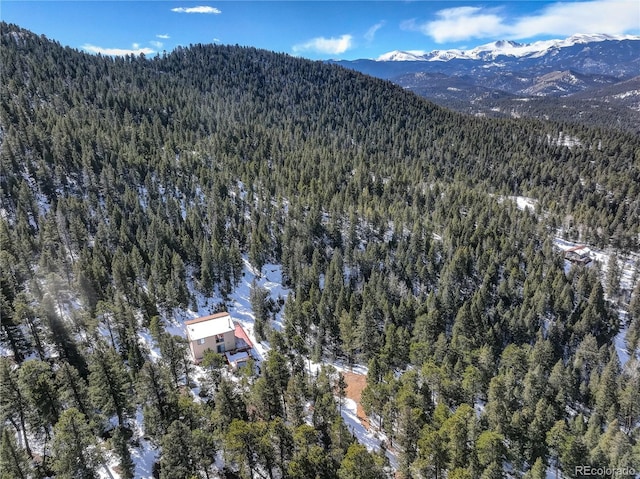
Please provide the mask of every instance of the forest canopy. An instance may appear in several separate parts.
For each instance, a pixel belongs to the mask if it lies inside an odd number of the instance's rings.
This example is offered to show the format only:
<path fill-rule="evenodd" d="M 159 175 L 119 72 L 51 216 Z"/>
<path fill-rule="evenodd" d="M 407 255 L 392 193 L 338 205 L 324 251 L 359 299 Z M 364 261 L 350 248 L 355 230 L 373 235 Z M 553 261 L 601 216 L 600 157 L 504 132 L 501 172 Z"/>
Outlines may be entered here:
<path fill-rule="evenodd" d="M 356 441 L 340 416 L 341 376 L 327 366 L 310 374 L 305 361 L 368 365 L 361 405 L 396 457 L 398 474 L 407 478 L 544 478 L 548 468 L 573 478 L 578 465 L 640 468 L 640 380 L 637 353 L 640 342 L 640 289 L 637 270 L 629 288 L 611 266 L 605 281 L 598 266 L 569 266 L 554 246 L 556 236 L 627 254 L 640 247 L 640 138 L 621 131 L 530 120 L 489 120 L 450 112 L 396 86 L 339 67 L 245 47 L 194 45 L 152 58 L 92 56 L 66 47 L 13 25 L 0 24 L 0 339 L 6 355 L 0 363 L 3 473 L 10 477 L 94 477 L 108 453 L 117 457 L 123 479 L 136 473 L 131 454 L 146 440 L 157 450 L 156 472 L 161 478 L 215 477 L 219 468 L 240 477 L 325 478 L 386 477 L 391 471 L 384 452 L 372 454 Z M 179 311 L 198 310 L 198 298 L 219 298 L 222 310 L 247 270 L 245 259 L 258 275 L 265 264 L 280 264 L 289 296 L 279 305 L 254 283 L 251 296 L 257 340 L 268 341 L 269 353 L 258 369 L 232 379 L 217 357 L 208 357 L 196 379 L 184 338 L 168 333 Z M 623 329 L 630 358 L 622 364 L 613 339 Z M 513 196 L 534 198 L 536 209 L 517 209 Z M 151 337 L 155 355 L 139 338 Z"/>

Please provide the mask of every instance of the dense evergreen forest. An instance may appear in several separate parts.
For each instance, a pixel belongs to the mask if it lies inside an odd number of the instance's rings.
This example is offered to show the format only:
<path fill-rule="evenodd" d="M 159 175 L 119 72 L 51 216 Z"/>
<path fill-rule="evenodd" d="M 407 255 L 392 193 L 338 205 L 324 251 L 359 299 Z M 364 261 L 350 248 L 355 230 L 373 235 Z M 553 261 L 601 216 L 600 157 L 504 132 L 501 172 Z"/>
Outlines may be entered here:
<path fill-rule="evenodd" d="M 569 266 L 552 244 L 555 236 L 627 252 L 640 250 L 640 138 L 618 130 L 526 120 L 490 120 L 450 112 L 392 84 L 334 66 L 244 47 L 194 45 L 152 58 L 92 56 L 66 47 L 13 25 L 0 24 L 0 340 L 7 357 L 0 358 L 1 477 L 96 478 L 107 453 L 118 457 L 121 478 L 134 478 L 134 457 L 143 438 L 159 450 L 154 472 L 159 478 L 384 478 L 393 474 L 384 453 L 371 453 L 353 437 L 340 416 L 343 378 L 328 366 L 311 375 L 306 360 L 369 365 L 362 405 L 397 457 L 397 478 L 546 478 L 547 470 L 574 479 L 577 465 L 640 470 L 640 283 L 636 272 L 630 289 L 620 288 L 620 272 L 610 267 L 604 282 L 598 266 Z M 256 285 L 252 292 L 256 336 L 271 348 L 263 363 L 232 378 L 217 354 L 206 356 L 198 395 L 192 393 L 195 379 L 184 338 L 168 333 L 177 311 L 197 308 L 198 297 L 221 298 L 220 310 L 242 278 L 245 258 L 257 272 L 267 263 L 280 264 L 289 294 L 281 306 Z M 612 339 L 624 327 L 630 359 L 621 364 Z M 537 210 L 520 210 L 508 195 L 536 198 Z M 155 355 L 138 339 L 148 333 L 160 354 Z M 272 325 L 276 312 L 284 317 L 281 331 Z M 142 422 L 144 438 L 133 426 Z"/>

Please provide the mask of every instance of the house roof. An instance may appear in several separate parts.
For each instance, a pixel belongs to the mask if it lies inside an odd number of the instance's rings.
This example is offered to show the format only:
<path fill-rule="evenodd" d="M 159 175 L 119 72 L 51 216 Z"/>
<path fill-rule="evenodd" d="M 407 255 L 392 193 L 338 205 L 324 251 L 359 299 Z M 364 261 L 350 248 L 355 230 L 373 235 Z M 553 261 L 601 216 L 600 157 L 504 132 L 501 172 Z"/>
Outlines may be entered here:
<path fill-rule="evenodd" d="M 249 356 L 248 352 L 244 351 L 240 351 L 242 352 L 233 353 L 229 352 L 225 352 L 225 355 L 229 364 L 234 364 L 239 362 L 248 360 L 250 356 Z"/>
<path fill-rule="evenodd" d="M 236 338 L 236 349 L 252 349 L 253 345 L 251 341 L 241 325 L 237 322 L 235 325 L 235 330 L 234 334 Z"/>
<path fill-rule="evenodd" d="M 188 336 L 191 341 L 202 339 L 234 331 L 235 327 L 232 321 L 229 313 L 224 312 L 191 320 L 185 321 Z"/>

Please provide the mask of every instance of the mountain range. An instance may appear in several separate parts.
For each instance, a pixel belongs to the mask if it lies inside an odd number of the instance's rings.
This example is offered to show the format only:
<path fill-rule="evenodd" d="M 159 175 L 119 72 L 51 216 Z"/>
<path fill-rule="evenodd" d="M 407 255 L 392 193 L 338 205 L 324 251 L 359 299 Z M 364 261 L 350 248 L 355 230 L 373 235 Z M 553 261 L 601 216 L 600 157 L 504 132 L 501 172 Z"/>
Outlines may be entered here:
<path fill-rule="evenodd" d="M 493 42 L 467 50 L 405 51 L 391 51 L 373 60 L 337 61 L 341 65 L 380 78 L 386 79 L 447 107 L 477 115 L 498 116 L 530 116 L 605 125 L 618 122 L 621 127 L 637 131 L 640 125 L 640 37 L 631 35 L 577 34 L 565 39 L 540 41 L 526 44 L 505 40 Z"/>

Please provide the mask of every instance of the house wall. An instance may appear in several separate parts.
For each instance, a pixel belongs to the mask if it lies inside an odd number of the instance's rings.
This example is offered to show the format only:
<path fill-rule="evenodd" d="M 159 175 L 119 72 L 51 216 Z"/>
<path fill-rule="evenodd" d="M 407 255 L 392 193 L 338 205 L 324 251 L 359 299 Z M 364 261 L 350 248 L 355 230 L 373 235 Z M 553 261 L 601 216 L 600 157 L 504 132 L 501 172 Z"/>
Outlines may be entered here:
<path fill-rule="evenodd" d="M 197 341 L 190 341 L 190 348 L 194 359 L 198 361 L 202 359 L 205 350 L 210 349 L 215 352 L 218 352 L 217 346 L 224 343 L 225 349 L 225 351 L 231 351 L 235 350 L 235 336 L 233 330 L 228 332 L 224 333 L 224 342 L 222 343 L 217 343 L 215 336 L 206 338 L 203 344 L 198 344 Z"/>
<path fill-rule="evenodd" d="M 225 351 L 232 351 L 236 349 L 235 340 L 235 336 L 234 331 L 231 331 L 226 333 L 225 332 L 224 337 Z"/>

